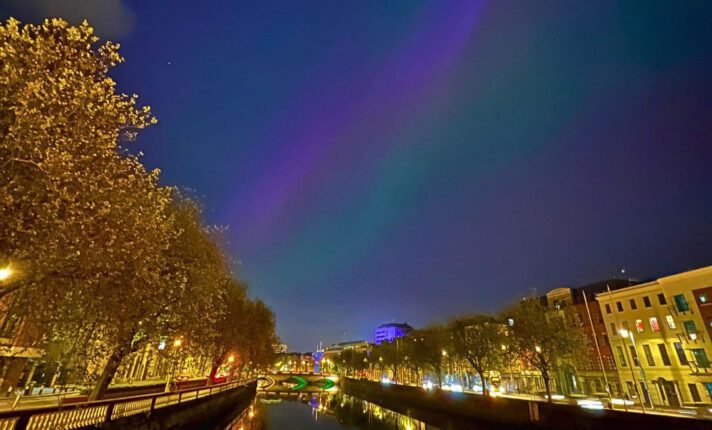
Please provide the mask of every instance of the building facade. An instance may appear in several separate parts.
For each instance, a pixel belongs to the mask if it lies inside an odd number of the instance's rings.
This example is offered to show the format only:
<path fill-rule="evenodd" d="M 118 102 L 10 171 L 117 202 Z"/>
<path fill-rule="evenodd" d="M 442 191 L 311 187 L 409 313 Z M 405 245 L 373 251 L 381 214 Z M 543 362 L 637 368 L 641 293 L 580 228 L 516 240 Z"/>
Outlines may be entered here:
<path fill-rule="evenodd" d="M 559 363 L 555 376 L 555 386 L 560 394 L 579 394 L 605 396 L 609 389 L 612 396 L 622 394 L 621 382 L 618 377 L 613 350 L 599 303 L 596 299 L 596 294 L 610 290 L 616 290 L 634 285 L 636 281 L 625 279 L 611 279 L 575 288 L 558 288 L 546 293 L 546 303 L 550 312 L 557 312 L 584 343 L 581 349 L 572 357 L 568 357 Z"/>
<path fill-rule="evenodd" d="M 19 386 L 28 384 L 32 379 L 43 351 L 37 347 L 39 337 L 35 330 L 17 315 L 15 308 L 15 299 L 12 294 L 0 300 L 0 394 L 5 395 L 9 390 L 13 390 Z"/>
<path fill-rule="evenodd" d="M 378 345 L 384 342 L 391 342 L 396 339 L 404 336 L 414 329 L 406 323 L 387 323 L 389 324 L 384 324 L 376 328 L 374 334 L 374 343 Z"/>
<path fill-rule="evenodd" d="M 712 404 L 712 372 L 709 359 L 712 355 L 712 310 L 709 305 L 712 295 L 712 266 L 681 273 L 610 292 L 599 293 L 596 298 L 600 306 L 623 389 L 628 396 L 641 398 L 650 406 L 665 406 L 674 407 Z"/>

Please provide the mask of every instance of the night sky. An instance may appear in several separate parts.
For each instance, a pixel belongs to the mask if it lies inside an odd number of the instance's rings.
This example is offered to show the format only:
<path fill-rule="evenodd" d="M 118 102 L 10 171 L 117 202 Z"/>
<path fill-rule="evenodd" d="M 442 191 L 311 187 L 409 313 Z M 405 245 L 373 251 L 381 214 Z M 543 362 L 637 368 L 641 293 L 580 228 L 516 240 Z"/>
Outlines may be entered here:
<path fill-rule="evenodd" d="M 208 222 L 226 225 L 237 272 L 250 283 L 252 294 L 267 300 L 277 314 L 279 335 L 294 350 L 313 350 L 318 343 L 371 337 L 374 326 L 395 320 L 421 325 L 467 311 L 494 311 L 535 289 L 541 293 L 561 285 L 575 286 L 614 276 L 625 266 L 630 277 L 647 278 L 712 264 L 712 1 L 394 1 L 372 0 L 345 1 L 43 0 L 1 0 L 2 13 L 28 21 L 59 14 L 75 22 L 82 16 L 89 18 L 101 36 L 119 41 L 127 61 L 113 73 L 122 90 L 136 93 L 155 110 L 160 123 L 143 133 L 133 148 L 143 150 L 146 165 L 163 169 L 162 182 L 190 188 L 203 201 Z"/>

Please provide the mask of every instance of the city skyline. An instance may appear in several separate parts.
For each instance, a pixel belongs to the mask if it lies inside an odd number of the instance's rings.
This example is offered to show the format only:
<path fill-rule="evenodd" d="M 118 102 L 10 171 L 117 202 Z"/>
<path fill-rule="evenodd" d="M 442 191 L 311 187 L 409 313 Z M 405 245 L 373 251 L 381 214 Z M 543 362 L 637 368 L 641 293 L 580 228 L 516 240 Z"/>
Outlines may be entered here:
<path fill-rule="evenodd" d="M 402 320 L 418 327 L 462 312 L 498 309 L 536 288 L 540 294 L 559 286 L 579 286 L 619 275 L 624 266 L 631 278 L 648 279 L 712 264 L 709 188 L 712 184 L 710 136 L 712 26 L 707 25 L 712 7 L 707 2 L 669 3 L 600 2 L 571 6 L 568 2 L 516 3 L 486 1 L 315 3 L 221 2 L 210 8 L 183 0 L 165 3 L 111 0 L 111 7 L 91 8 L 89 0 L 58 3 L 3 0 L 3 14 L 31 23 L 47 16 L 87 17 L 101 37 L 119 42 L 126 61 L 113 74 L 120 87 L 134 91 L 155 111 L 159 123 L 142 133 L 132 151 L 142 150 L 147 167 L 162 167 L 162 182 L 187 187 L 203 202 L 208 222 L 229 226 L 227 237 L 238 275 L 276 311 L 279 336 L 294 350 L 313 350 L 316 344 L 360 338 L 369 339 L 378 324 Z"/>

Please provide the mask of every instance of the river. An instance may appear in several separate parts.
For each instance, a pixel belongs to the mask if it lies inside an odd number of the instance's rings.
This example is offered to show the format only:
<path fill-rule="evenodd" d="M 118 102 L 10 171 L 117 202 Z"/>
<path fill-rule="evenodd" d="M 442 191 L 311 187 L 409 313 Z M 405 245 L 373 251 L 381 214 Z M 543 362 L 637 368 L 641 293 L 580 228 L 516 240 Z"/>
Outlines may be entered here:
<path fill-rule="evenodd" d="M 214 430 L 301 430 L 305 429 L 328 430 L 356 429 L 401 430 L 435 430 L 472 429 L 489 430 L 496 427 L 476 425 L 470 422 L 459 422 L 453 418 L 415 412 L 416 417 L 405 413 L 399 413 L 347 394 L 336 393 L 301 394 L 297 396 L 270 396 L 259 393 L 251 404 L 227 425 Z M 496 426 L 497 430 L 507 426 Z"/>
<path fill-rule="evenodd" d="M 298 396 L 274 396 L 258 395 L 250 406 L 222 430 L 292 430 L 311 429 L 326 430 L 357 429 L 442 430 L 437 427 L 346 394 L 340 393 L 322 393 L 318 394 L 302 394 Z"/>

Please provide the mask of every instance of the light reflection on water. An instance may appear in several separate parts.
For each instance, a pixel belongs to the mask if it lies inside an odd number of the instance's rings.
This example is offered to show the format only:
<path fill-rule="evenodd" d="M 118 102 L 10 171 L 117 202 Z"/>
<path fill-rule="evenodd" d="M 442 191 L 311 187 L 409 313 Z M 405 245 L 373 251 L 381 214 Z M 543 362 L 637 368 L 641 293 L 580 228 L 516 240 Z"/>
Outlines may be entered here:
<path fill-rule="evenodd" d="M 351 428 L 389 430 L 439 430 L 439 428 L 402 414 L 381 407 L 375 404 L 341 393 L 315 393 L 296 396 L 277 396 L 258 395 L 252 404 L 229 424 L 224 430 L 276 430 L 283 429 L 294 430 L 307 429 L 336 430 Z"/>

